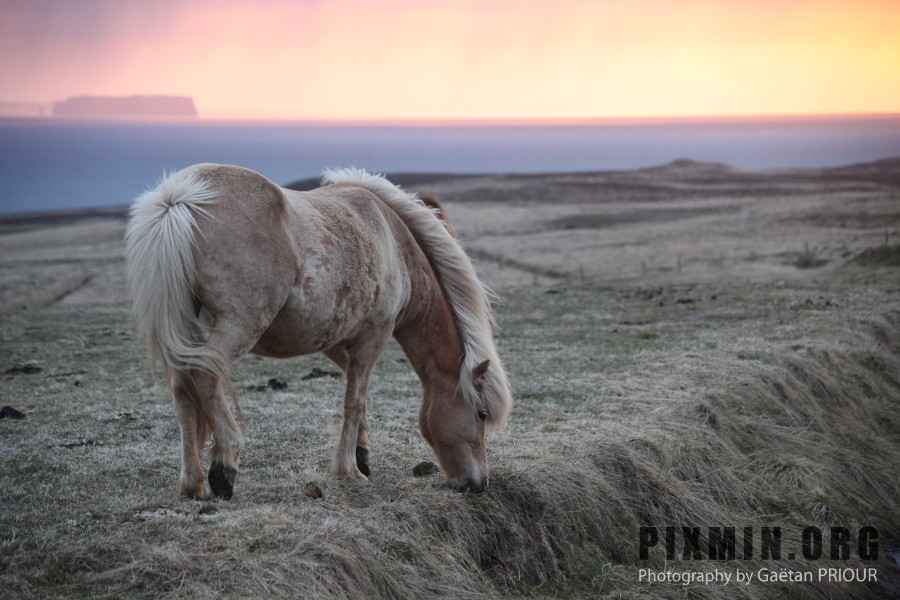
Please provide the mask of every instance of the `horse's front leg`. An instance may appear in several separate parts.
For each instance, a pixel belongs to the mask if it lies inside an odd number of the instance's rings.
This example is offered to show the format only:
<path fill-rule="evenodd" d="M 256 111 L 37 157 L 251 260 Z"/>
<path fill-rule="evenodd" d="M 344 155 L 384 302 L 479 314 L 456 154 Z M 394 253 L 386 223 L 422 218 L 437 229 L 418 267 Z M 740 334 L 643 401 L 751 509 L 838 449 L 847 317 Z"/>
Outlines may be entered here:
<path fill-rule="evenodd" d="M 353 481 L 367 480 L 369 473 L 369 444 L 368 435 L 369 429 L 366 411 L 368 392 L 372 371 L 383 349 L 384 338 L 358 344 L 347 350 L 330 352 L 326 354 L 343 369 L 347 377 L 347 383 L 344 400 L 342 425 L 338 442 L 330 470 L 333 475 Z"/>
<path fill-rule="evenodd" d="M 355 454 L 357 469 L 368 478 L 370 474 L 370 466 L 369 462 L 370 452 L 370 448 L 368 439 L 369 429 L 367 414 L 367 401 L 362 404 L 362 415 L 358 429 Z"/>
<path fill-rule="evenodd" d="M 344 399 L 343 416 L 339 439 L 332 462 L 330 471 L 334 476 L 353 481 L 367 480 L 367 476 L 363 469 L 368 472 L 368 457 L 369 453 L 367 439 L 365 447 L 359 445 L 359 431 L 362 424 L 365 420 L 365 408 L 367 400 L 367 391 L 371 369 L 359 372 L 350 369 L 347 374 L 347 386 Z M 357 459 L 358 455 L 363 461 L 364 467 L 361 469 Z"/>

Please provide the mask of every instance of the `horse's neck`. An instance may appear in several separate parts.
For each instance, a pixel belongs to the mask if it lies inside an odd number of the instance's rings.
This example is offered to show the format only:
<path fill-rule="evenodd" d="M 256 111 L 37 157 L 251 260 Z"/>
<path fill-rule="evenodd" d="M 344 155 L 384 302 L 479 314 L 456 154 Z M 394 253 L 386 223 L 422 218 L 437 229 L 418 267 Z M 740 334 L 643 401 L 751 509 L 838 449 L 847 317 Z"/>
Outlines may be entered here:
<path fill-rule="evenodd" d="M 394 335 L 426 389 L 436 386 L 443 387 L 450 385 L 455 389 L 459 377 L 462 355 L 462 348 L 453 314 L 437 283 L 433 281 L 430 286 L 430 297 L 421 300 L 409 320 L 395 331 Z"/>

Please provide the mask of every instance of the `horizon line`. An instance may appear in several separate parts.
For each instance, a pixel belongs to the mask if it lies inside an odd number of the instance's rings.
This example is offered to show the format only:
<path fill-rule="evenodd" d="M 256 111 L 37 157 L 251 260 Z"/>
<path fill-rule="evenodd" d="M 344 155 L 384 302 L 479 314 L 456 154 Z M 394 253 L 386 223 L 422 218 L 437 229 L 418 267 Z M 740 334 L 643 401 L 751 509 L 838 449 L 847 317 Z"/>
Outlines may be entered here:
<path fill-rule="evenodd" d="M 669 124 L 692 123 L 696 124 L 786 122 L 811 122 L 841 120 L 861 120 L 900 119 L 900 111 L 887 112 L 782 113 L 687 115 L 639 115 L 560 117 L 433 117 L 411 118 L 342 118 L 254 117 L 203 116 L 202 111 L 198 111 L 198 116 L 192 117 L 157 115 L 136 115 L 132 116 L 100 115 L 70 116 L 0 114 L 0 120 L 9 121 L 51 123 L 104 123 L 210 125 L 286 125 L 318 127 L 444 127 L 565 126 Z"/>

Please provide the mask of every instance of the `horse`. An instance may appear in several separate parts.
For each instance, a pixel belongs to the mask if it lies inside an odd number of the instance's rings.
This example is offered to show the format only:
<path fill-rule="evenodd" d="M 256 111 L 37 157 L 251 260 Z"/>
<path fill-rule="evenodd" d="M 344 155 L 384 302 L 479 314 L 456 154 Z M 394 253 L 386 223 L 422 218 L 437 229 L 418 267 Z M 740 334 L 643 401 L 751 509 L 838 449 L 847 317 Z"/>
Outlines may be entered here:
<path fill-rule="evenodd" d="M 440 204 L 429 198 L 429 205 L 379 176 L 354 168 L 325 171 L 321 187 L 304 193 L 283 188 L 253 170 L 231 165 L 197 164 L 165 177 L 157 187 L 138 196 L 131 207 L 125 236 L 127 280 L 137 332 L 148 348 L 153 369 L 161 362 L 170 388 L 181 435 L 180 495 L 196 499 L 231 498 L 245 439 L 226 398 L 230 396 L 241 413 L 236 394 L 227 374 L 231 362 L 248 353 L 277 358 L 322 353 L 342 370 L 346 378 L 342 421 L 329 472 L 348 481 L 366 481 L 370 475 L 370 446 L 366 406 L 372 370 L 393 335 L 423 385 L 418 418 L 419 429 L 436 456 L 448 487 L 464 492 L 481 492 L 489 484 L 484 432 L 504 427 L 512 407 L 510 385 L 493 340 L 492 292 L 482 284 Z M 210 436 L 208 487 L 200 458 Z"/>

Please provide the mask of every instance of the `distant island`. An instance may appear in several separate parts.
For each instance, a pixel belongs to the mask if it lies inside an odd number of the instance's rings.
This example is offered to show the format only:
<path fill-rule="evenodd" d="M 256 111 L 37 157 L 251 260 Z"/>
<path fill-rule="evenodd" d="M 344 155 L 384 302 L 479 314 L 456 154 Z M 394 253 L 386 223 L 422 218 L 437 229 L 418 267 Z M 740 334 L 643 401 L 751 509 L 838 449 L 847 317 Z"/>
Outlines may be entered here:
<path fill-rule="evenodd" d="M 54 103 L 51 115 L 59 117 L 197 117 L 197 112 L 192 97 L 186 96 L 170 96 L 160 95 L 148 96 L 134 95 L 123 97 L 84 96 L 71 97 L 63 101 Z"/>

